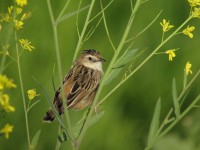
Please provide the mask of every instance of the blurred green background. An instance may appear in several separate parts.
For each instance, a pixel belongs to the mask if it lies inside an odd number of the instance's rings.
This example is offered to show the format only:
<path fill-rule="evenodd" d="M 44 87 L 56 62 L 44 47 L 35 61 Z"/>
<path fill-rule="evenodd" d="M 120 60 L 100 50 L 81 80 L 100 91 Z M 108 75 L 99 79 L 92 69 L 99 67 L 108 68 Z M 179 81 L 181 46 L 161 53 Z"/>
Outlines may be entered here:
<path fill-rule="evenodd" d="M 106 112 L 104 116 L 88 130 L 80 147 L 81 150 L 89 149 L 102 150 L 108 150 L 112 149 L 119 150 L 123 149 L 128 150 L 143 150 L 146 144 L 149 128 L 157 98 L 162 97 L 162 119 L 173 105 L 171 90 L 172 84 L 172 80 L 175 76 L 177 83 L 178 93 L 182 88 L 184 66 L 188 60 L 193 64 L 192 68 L 193 72 L 189 79 L 199 70 L 200 66 L 199 60 L 200 24 L 200 19 L 194 19 L 189 23 L 196 27 L 193 39 L 181 34 L 175 37 L 162 47 L 160 51 L 165 51 L 169 49 L 178 48 L 177 55 L 173 61 L 169 63 L 167 55 L 156 55 L 149 61 L 127 82 L 122 86 L 104 102 L 100 109 Z M 32 77 L 40 81 L 51 97 L 53 98 L 54 92 L 51 80 L 53 67 L 56 62 L 55 48 L 52 29 L 46 1 L 44 0 L 35 0 L 29 2 L 23 11 L 31 11 L 32 15 L 30 19 L 26 20 L 24 27 L 20 32 L 20 38 L 28 38 L 36 48 L 33 52 L 24 52 L 21 58 L 22 73 L 25 90 L 36 88 L 41 95 L 36 99 L 41 99 L 40 103 L 32 109 L 29 114 L 30 134 L 32 138 L 38 129 L 42 130 L 37 149 L 40 150 L 50 150 L 55 148 L 57 136 L 57 121 L 50 124 L 42 124 L 42 118 L 49 106 L 42 91 L 35 82 Z M 163 11 L 159 18 L 143 35 L 136 39 L 133 48 L 139 48 L 140 51 L 146 50 L 135 62 L 134 67 L 142 61 L 161 41 L 162 30 L 159 22 L 165 17 L 168 21 L 176 27 L 182 23 L 189 15 L 190 7 L 187 0 L 176 1 L 172 0 L 165 1 L 159 0 L 150 0 L 139 9 L 134 22 L 131 31 L 130 37 L 135 35 L 153 20 L 153 19 L 162 9 Z M 8 77 L 13 78 L 18 87 L 10 91 L 11 100 L 11 104 L 15 106 L 16 111 L 7 115 L 2 124 L 9 123 L 14 125 L 14 130 L 7 141 L 4 137 L 0 137 L 0 149 L 5 150 L 18 149 L 22 150 L 27 149 L 27 144 L 23 106 L 17 69 L 17 65 L 13 62 L 4 72 Z M 154 148 L 156 150 L 187 150 L 200 149 L 199 140 L 200 127 L 199 110 L 196 109 L 187 116 L 166 136 L 157 143 Z M 74 52 L 77 44 L 78 38 L 76 28 L 76 15 L 59 24 L 58 30 L 63 76 L 67 73 L 71 65 Z M 110 33 L 115 45 L 117 46 L 131 13 L 129 0 L 115 0 L 105 12 Z M 113 51 L 108 40 L 103 23 L 102 21 L 93 35 L 82 47 L 82 49 L 88 49 L 92 48 L 98 50 L 104 57 L 107 61 L 104 65 L 104 71 L 113 56 Z M 199 92 L 200 87 L 199 78 L 191 89 L 184 108 L 188 105 Z M 66 1 L 51 0 L 55 16 L 57 16 Z M 103 89 L 102 97 L 115 86 L 115 83 L 121 80 L 123 74 Z M 13 1 L 0 0 L 0 12 L 7 12 L 7 7 L 11 5 Z M 77 10 L 79 1 L 72 1 L 67 9 L 66 13 Z M 87 10 L 79 14 L 79 28 L 82 29 L 87 11 Z M 76 113 L 80 115 L 85 111 L 80 111 L 70 110 L 73 122 L 77 121 Z M 100 2 L 97 0 L 95 4 L 95 8 L 92 14 L 94 16 L 100 9 Z M 56 66 L 55 75 L 55 80 L 56 86 L 59 86 L 58 70 Z M 90 1 L 83 0 L 82 7 L 88 5 Z M 70 147 L 70 142 L 64 144 L 61 148 Z M 1 41 L 6 36 L 0 33 Z M 104 6 L 109 2 L 103 0 Z M 9 57 L 6 61 L 9 62 Z"/>

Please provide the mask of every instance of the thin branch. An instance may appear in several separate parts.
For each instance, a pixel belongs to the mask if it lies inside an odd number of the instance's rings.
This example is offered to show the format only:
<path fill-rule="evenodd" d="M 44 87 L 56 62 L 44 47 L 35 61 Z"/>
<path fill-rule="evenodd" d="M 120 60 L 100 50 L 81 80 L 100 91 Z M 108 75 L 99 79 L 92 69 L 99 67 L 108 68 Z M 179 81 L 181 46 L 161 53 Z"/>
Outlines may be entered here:
<path fill-rule="evenodd" d="M 104 24 L 108 38 L 111 45 L 114 51 L 116 51 L 116 49 L 111 39 L 107 25 L 105 15 L 102 4 L 102 1 L 100 1 L 102 11 Z"/>

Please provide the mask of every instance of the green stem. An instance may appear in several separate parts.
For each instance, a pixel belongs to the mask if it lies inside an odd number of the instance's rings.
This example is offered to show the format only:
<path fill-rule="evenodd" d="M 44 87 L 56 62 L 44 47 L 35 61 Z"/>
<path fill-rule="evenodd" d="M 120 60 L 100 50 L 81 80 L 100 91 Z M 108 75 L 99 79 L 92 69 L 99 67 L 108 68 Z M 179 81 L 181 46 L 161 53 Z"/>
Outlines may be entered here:
<path fill-rule="evenodd" d="M 185 87 L 182 91 L 178 98 L 176 99 L 179 101 L 180 101 L 182 97 L 183 97 L 185 93 L 196 79 L 200 74 L 200 69 L 195 75 Z M 181 103 L 182 103 L 182 102 L 181 101 Z"/>
<path fill-rule="evenodd" d="M 128 36 L 128 34 L 130 30 L 132 23 L 134 19 L 134 17 L 141 3 L 141 1 L 139 0 L 137 0 L 135 6 L 134 10 L 133 10 L 128 23 L 126 27 L 125 31 L 123 35 L 119 45 L 109 65 L 101 82 L 100 86 L 93 102 L 90 110 L 89 111 L 88 115 L 86 117 L 84 124 L 80 133 L 77 140 L 77 147 L 79 146 L 86 131 L 88 124 L 89 121 L 92 115 L 98 99 L 103 88 L 104 83 L 106 80 L 119 54 L 123 47 L 126 40 Z"/>
<path fill-rule="evenodd" d="M 196 103 L 200 100 L 200 95 L 198 95 L 193 101 L 185 110 L 179 117 L 180 118 L 178 118 L 169 125 L 162 133 L 158 136 L 157 137 L 154 141 L 145 148 L 145 150 L 149 150 L 154 144 L 156 141 L 168 133 L 181 119 L 187 114 L 188 114 L 188 113 L 191 109 L 195 107 Z"/>
<path fill-rule="evenodd" d="M 7 33 L 9 34 L 7 34 L 8 36 L 7 35 L 5 43 L 6 49 L 5 50 L 3 49 L 5 51 L 7 51 L 7 46 L 11 38 L 11 36 L 13 32 L 13 24 L 11 23 L 9 23 L 9 29 Z M 4 55 L 2 57 L 0 70 L 0 74 L 3 72 L 6 60 L 6 57 L 8 56 Z"/>
<path fill-rule="evenodd" d="M 68 134 L 73 141 L 74 138 L 72 130 L 70 118 L 68 113 L 67 106 L 64 104 L 66 104 L 64 100 L 65 100 L 64 89 L 63 85 L 62 68 L 61 60 L 60 56 L 59 47 L 58 40 L 57 25 L 56 26 L 55 22 L 52 9 L 51 5 L 50 0 L 47 0 L 47 3 L 49 11 L 50 16 L 53 29 L 54 40 L 55 44 L 56 58 L 58 66 L 58 70 L 60 83 L 61 88 L 62 98 L 64 102 L 63 101 L 64 113 L 65 117 L 67 121 L 68 128 L 69 130 L 68 129 Z"/>
<path fill-rule="evenodd" d="M 153 55 L 156 54 L 157 51 L 167 42 L 183 27 L 186 23 L 192 19 L 192 16 L 190 16 L 187 20 L 180 25 L 176 30 L 161 43 L 153 50 L 151 54 L 148 54 L 150 55 L 146 57 L 134 70 L 123 80 L 118 84 L 103 98 L 97 105 L 99 105 L 105 101 L 113 92 L 117 89 L 126 81 L 141 68 L 150 58 L 152 58 Z"/>
<path fill-rule="evenodd" d="M 58 138 L 57 141 L 56 145 L 55 150 L 59 150 L 61 145 L 61 143 Z M 62 134 L 61 133 L 61 128 L 59 124 L 58 131 L 58 135 Z"/>
<path fill-rule="evenodd" d="M 180 120 L 181 119 L 194 107 L 195 107 L 196 103 L 199 101 L 200 97 L 200 95 L 196 97 L 194 101 L 189 105 L 191 106 L 188 106 L 182 114 L 173 122 L 162 132 L 161 132 L 165 126 L 168 122 L 166 122 L 170 116 L 173 110 L 172 107 L 166 117 L 162 123 L 162 124 L 158 130 L 154 138 L 150 144 L 145 148 L 145 150 L 149 150 L 154 144 L 157 140 L 163 136 L 171 130 Z M 182 91 L 178 98 L 178 101 L 180 101 L 180 100 L 186 91 L 191 85 L 194 81 L 199 75 L 200 74 L 200 70 L 199 70 L 192 79 L 186 87 Z"/>
<path fill-rule="evenodd" d="M 95 1 L 96 0 L 92 0 L 89 8 L 85 22 L 80 36 L 79 37 L 79 38 L 75 51 L 73 59 L 74 62 L 77 57 L 79 51 L 83 43 L 85 33 L 89 23 L 89 21 L 91 14 Z"/>
<path fill-rule="evenodd" d="M 69 4 L 71 0 L 67 0 L 63 8 L 59 14 L 55 22 L 57 25 L 59 21 L 65 11 Z"/>
<path fill-rule="evenodd" d="M 24 89 L 22 77 L 20 62 L 19 53 L 18 43 L 17 45 L 18 42 L 17 33 L 15 30 L 15 39 L 16 47 L 17 63 L 18 71 L 20 83 L 21 91 L 23 102 L 24 112 L 25 116 L 26 130 L 27 134 L 28 146 L 30 149 L 30 136 L 29 127 L 28 118 L 26 104 Z"/>

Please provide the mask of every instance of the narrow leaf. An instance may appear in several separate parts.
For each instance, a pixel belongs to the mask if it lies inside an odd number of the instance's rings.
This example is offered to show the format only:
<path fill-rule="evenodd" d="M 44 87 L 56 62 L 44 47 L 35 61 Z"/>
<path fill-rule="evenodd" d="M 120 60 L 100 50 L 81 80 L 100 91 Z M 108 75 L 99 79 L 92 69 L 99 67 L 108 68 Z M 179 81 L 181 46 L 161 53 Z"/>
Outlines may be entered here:
<path fill-rule="evenodd" d="M 112 80 L 118 76 L 122 70 L 122 68 L 125 66 L 122 66 L 118 68 L 114 68 L 110 73 L 107 79 L 104 84 L 105 85 L 109 84 Z"/>
<path fill-rule="evenodd" d="M 55 92 L 56 91 L 54 79 L 55 68 L 55 64 L 54 64 L 52 76 L 52 83 L 54 91 Z"/>
<path fill-rule="evenodd" d="M 62 137 L 59 135 L 58 134 L 58 139 L 61 144 L 63 141 L 64 141 Z"/>
<path fill-rule="evenodd" d="M 58 135 L 58 139 L 60 142 L 61 143 L 68 140 L 67 135 L 65 131 L 62 131 L 62 135 Z"/>
<path fill-rule="evenodd" d="M 180 116 L 180 106 L 177 98 L 177 94 L 176 81 L 174 77 L 172 85 L 172 94 L 174 105 L 175 110 L 175 114 L 177 118 Z"/>
<path fill-rule="evenodd" d="M 55 107 L 52 102 L 52 101 L 49 96 L 45 89 L 43 87 L 40 83 L 39 81 L 38 81 L 34 78 L 33 78 L 43 91 L 50 106 L 53 112 L 54 113 L 57 120 L 61 127 L 67 131 L 67 130 L 62 120 Z"/>
<path fill-rule="evenodd" d="M 55 22 L 58 24 L 71 17 L 87 9 L 87 7 L 88 9 L 90 5 L 88 5 L 76 11 L 74 11 L 65 15 L 64 15 L 58 20 Z"/>
<path fill-rule="evenodd" d="M 105 113 L 105 111 L 101 111 L 103 112 L 100 112 L 96 114 L 89 120 L 88 127 L 92 126 L 93 124 L 97 122 L 100 118 L 102 118 Z"/>
<path fill-rule="evenodd" d="M 104 84 L 105 85 L 106 85 L 112 81 L 113 79 L 117 77 L 122 70 L 125 65 L 137 57 L 137 54 L 135 57 L 135 55 L 138 50 L 139 49 L 135 49 L 128 51 L 123 54 L 118 60 L 115 64 L 114 67 L 110 73 L 107 79 Z"/>
<path fill-rule="evenodd" d="M 87 115 L 87 113 L 85 113 L 81 119 L 77 122 L 73 129 L 75 137 L 77 137 L 80 132 L 81 129 Z M 95 123 L 104 115 L 105 111 L 103 111 L 101 112 L 96 114 L 89 120 L 87 128 L 88 128 Z"/>
<path fill-rule="evenodd" d="M 135 49 L 128 51 L 123 54 L 118 60 L 115 65 L 115 67 L 121 66 L 125 65 L 134 59 L 136 57 L 134 57 L 136 53 L 138 50 L 139 49 Z"/>
<path fill-rule="evenodd" d="M 41 133 L 41 130 L 38 130 L 34 136 L 31 142 L 31 143 L 30 149 L 32 150 L 36 149 L 36 147 L 38 143 L 39 138 Z"/>
<path fill-rule="evenodd" d="M 160 97 L 157 101 L 153 116 L 151 123 L 150 128 L 148 139 L 148 146 L 154 138 L 158 130 L 159 126 L 159 121 L 161 109 L 161 99 Z"/>

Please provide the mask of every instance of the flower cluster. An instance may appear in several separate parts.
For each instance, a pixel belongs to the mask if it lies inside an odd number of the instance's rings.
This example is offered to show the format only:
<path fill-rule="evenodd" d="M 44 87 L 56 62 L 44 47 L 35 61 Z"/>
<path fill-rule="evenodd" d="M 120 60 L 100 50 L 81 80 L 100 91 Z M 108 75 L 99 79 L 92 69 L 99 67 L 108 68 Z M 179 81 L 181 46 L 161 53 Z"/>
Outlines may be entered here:
<path fill-rule="evenodd" d="M 166 32 L 175 26 L 173 25 L 171 25 L 169 21 L 166 21 L 166 19 L 163 19 L 162 23 L 161 21 L 160 24 L 162 26 L 163 30 L 163 32 Z"/>
<path fill-rule="evenodd" d="M 28 98 L 30 101 L 34 99 L 35 97 L 41 95 L 36 93 L 36 89 L 31 89 L 27 91 L 28 97 Z"/>
<path fill-rule="evenodd" d="M 192 69 L 191 71 L 192 64 L 188 61 L 185 66 L 185 70 L 184 68 L 186 75 L 192 74 Z"/>
<path fill-rule="evenodd" d="M 16 32 L 24 27 L 24 22 L 30 15 L 30 13 L 23 12 L 23 6 L 27 5 L 27 0 L 15 0 L 17 6 L 9 6 L 6 13 L 0 13 L 0 31 L 2 30 L 2 26 L 1 23 L 12 23 L 14 28 Z M 23 49 L 30 51 L 31 51 L 36 48 L 29 44 L 32 43 L 27 39 L 20 39 L 17 41 L 19 41 Z M 6 54 L 4 51 L 2 54 Z M 1 51 L 0 53 L 1 55 Z"/>
<path fill-rule="evenodd" d="M 200 0 L 188 0 L 190 7 L 191 5 L 191 10 L 192 10 L 190 15 L 191 15 L 195 18 L 200 18 L 200 7 L 199 9 L 200 4 Z"/>
<path fill-rule="evenodd" d="M 16 30 L 20 30 L 19 29 L 23 28 L 24 22 L 24 21 L 27 17 L 27 13 L 22 13 L 23 11 L 22 7 L 19 7 L 15 8 L 14 6 L 10 6 L 9 8 L 8 6 L 8 9 L 6 13 L 1 13 L 0 16 L 0 22 L 4 22 L 8 23 L 9 22 L 13 22 L 14 26 L 15 31 Z M 16 15 L 13 15 L 14 14 Z"/>
<path fill-rule="evenodd" d="M 9 137 L 9 133 L 11 133 L 12 132 L 14 127 L 12 125 L 8 124 L 7 124 L 4 126 L 5 127 L 0 130 L 0 134 L 5 134 L 6 139 L 10 138 Z"/>
<path fill-rule="evenodd" d="M 192 33 L 195 29 L 195 27 L 193 26 L 189 27 L 191 26 L 187 26 L 187 28 L 182 31 L 182 33 L 190 37 L 191 38 L 193 38 L 193 33 Z"/>
<path fill-rule="evenodd" d="M 8 94 L 6 94 L 6 90 L 13 88 L 16 88 L 17 87 L 15 83 L 14 83 L 12 79 L 10 79 L 5 75 L 0 74 L 0 107 L 1 113 L 6 113 L 13 112 L 15 111 L 15 107 L 13 107 L 10 103 L 10 98 Z M 6 134 L 5 135 L 6 139 L 10 138 L 9 137 L 9 133 L 12 132 L 13 128 L 14 127 L 8 124 L 6 124 L 4 128 L 0 129 L 0 135 Z M 2 119 L 1 117 L 0 120 Z"/>
<path fill-rule="evenodd" d="M 169 61 L 172 61 L 174 56 L 175 58 L 176 56 L 175 51 L 177 50 L 175 49 L 170 49 L 172 50 L 168 50 L 165 52 L 168 56 L 169 54 Z"/>
<path fill-rule="evenodd" d="M 27 50 L 32 51 L 34 48 L 35 50 L 35 47 L 29 44 L 31 44 L 30 40 L 29 42 L 28 39 L 19 39 L 19 43 L 20 42 L 22 48 Z"/>

